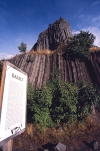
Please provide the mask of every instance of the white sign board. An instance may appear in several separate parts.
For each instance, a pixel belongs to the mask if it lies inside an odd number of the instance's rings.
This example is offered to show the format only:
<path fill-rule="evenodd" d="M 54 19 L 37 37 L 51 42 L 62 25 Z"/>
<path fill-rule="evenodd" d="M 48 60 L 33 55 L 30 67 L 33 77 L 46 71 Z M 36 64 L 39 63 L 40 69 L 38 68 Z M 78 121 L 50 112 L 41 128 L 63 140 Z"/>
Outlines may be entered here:
<path fill-rule="evenodd" d="M 2 79 L 1 88 L 0 106 L 0 145 L 1 147 L 4 143 L 4 142 L 9 140 L 20 134 L 25 131 L 26 123 L 26 115 L 27 91 L 27 74 L 25 73 L 21 70 L 15 66 L 8 62 L 4 62 Z"/>

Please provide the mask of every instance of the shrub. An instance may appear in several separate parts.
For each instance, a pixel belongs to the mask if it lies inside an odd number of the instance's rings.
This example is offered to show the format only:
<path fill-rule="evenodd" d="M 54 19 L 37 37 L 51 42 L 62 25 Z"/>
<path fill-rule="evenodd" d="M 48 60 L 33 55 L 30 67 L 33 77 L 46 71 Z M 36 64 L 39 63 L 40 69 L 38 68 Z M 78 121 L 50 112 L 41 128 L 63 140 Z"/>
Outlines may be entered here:
<path fill-rule="evenodd" d="M 56 71 L 52 74 L 52 81 L 49 80 L 47 83 L 48 87 L 50 87 L 52 91 L 52 103 L 50 108 L 50 112 L 53 122 L 57 123 L 68 122 L 75 122 L 77 117 L 76 115 L 77 111 L 76 105 L 78 101 L 77 96 L 77 87 L 75 85 L 67 83 L 68 82 L 62 82 L 59 77 L 60 75 L 59 71 L 58 70 L 54 70 Z"/>
<path fill-rule="evenodd" d="M 55 86 L 52 93 L 53 96 L 52 103 L 50 110 L 51 116 L 54 122 L 56 123 L 60 123 L 75 122 L 77 117 L 76 115 L 77 111 L 76 105 L 78 101 L 77 96 L 77 89 L 74 85 L 66 83 L 59 81 Z"/>
<path fill-rule="evenodd" d="M 93 110 L 93 106 L 97 106 L 95 105 L 99 104 L 100 100 L 99 92 L 97 90 L 93 85 L 91 82 L 87 84 L 86 83 L 82 81 L 82 83 L 81 81 L 78 85 L 79 90 L 78 95 L 78 118 L 79 120 L 83 120 L 87 118 L 92 112 Z"/>
<path fill-rule="evenodd" d="M 81 121 L 86 120 L 88 116 L 92 113 L 93 106 L 98 105 L 96 104 L 100 103 L 100 99 L 98 91 L 94 87 L 92 83 L 87 84 L 84 82 L 83 81 L 78 84 L 79 85 L 72 84 L 65 82 L 61 81 L 59 77 L 60 75 L 58 70 L 54 70 L 56 71 L 50 76 L 52 76 L 52 80 L 48 80 L 45 86 L 40 90 L 33 90 L 33 88 L 30 83 L 28 87 L 28 109 L 30 109 L 32 114 L 31 113 L 32 117 L 31 118 L 33 123 L 37 124 L 42 127 L 50 127 L 54 124 L 70 123 L 72 124 L 78 122 L 76 121 Z M 29 115 L 28 119 L 30 117 Z"/>
<path fill-rule="evenodd" d="M 28 99 L 30 99 L 28 106 L 28 108 L 30 108 L 33 114 L 32 118 L 32 122 L 36 123 L 34 124 L 39 124 L 40 126 L 45 128 L 45 127 L 49 126 L 47 127 L 51 127 L 53 123 L 52 122 L 49 110 L 49 108 L 51 105 L 52 98 L 51 91 L 48 87 L 48 90 L 45 86 L 43 89 L 39 90 L 35 90 L 33 91 L 35 92 L 31 93 L 32 91 L 29 90 L 28 92 L 29 96 L 28 94 Z"/>

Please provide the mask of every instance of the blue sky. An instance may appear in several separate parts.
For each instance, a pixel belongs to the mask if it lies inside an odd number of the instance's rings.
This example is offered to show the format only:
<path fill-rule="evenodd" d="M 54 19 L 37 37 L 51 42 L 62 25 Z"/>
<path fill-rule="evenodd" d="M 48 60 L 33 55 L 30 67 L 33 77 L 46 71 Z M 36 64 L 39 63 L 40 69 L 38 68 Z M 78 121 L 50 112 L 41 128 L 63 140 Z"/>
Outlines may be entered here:
<path fill-rule="evenodd" d="M 54 22 L 61 17 L 65 18 L 70 24 L 71 29 L 72 33 L 76 33 L 81 30 L 88 31 L 92 33 L 96 36 L 96 39 L 94 44 L 100 47 L 100 0 L 69 0 L 18 0 L 0 0 L 0 59 L 9 57 L 13 55 L 15 55 L 19 53 L 18 46 L 19 46 L 21 42 L 25 42 L 27 45 L 27 51 L 29 51 L 37 40 L 38 38 L 39 33 L 43 31 L 47 28 L 49 24 Z"/>

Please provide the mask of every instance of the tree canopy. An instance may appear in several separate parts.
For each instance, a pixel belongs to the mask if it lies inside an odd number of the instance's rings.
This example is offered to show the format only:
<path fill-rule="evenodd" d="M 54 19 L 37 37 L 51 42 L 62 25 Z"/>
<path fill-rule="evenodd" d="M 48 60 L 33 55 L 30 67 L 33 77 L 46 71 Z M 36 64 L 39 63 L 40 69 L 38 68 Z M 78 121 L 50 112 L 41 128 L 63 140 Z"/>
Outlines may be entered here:
<path fill-rule="evenodd" d="M 18 45 L 18 49 L 21 51 L 19 52 L 26 52 L 27 46 L 23 41 L 20 45 L 19 47 Z"/>
<path fill-rule="evenodd" d="M 92 47 L 93 44 L 95 39 L 95 36 L 91 33 L 83 31 L 79 31 L 81 32 L 78 34 L 76 34 L 71 38 L 69 43 L 66 49 L 66 51 L 64 55 L 65 58 L 70 59 L 77 59 L 75 58 L 83 60 L 85 59 L 89 59 L 90 57 L 90 55 L 89 48 Z"/>

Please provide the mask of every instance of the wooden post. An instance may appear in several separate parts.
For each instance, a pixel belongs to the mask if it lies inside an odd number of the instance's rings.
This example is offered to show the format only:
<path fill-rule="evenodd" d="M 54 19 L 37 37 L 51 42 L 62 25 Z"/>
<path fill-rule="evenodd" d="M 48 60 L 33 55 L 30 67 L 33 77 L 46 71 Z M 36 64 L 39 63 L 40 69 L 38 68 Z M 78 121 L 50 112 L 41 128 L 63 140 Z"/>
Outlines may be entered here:
<path fill-rule="evenodd" d="M 13 144 L 13 140 L 10 140 L 5 143 L 4 144 L 1 148 L 2 148 L 2 151 L 12 151 Z"/>
<path fill-rule="evenodd" d="M 96 114 L 95 111 L 95 106 L 93 104 L 92 109 L 93 109 L 92 114 Z"/>

